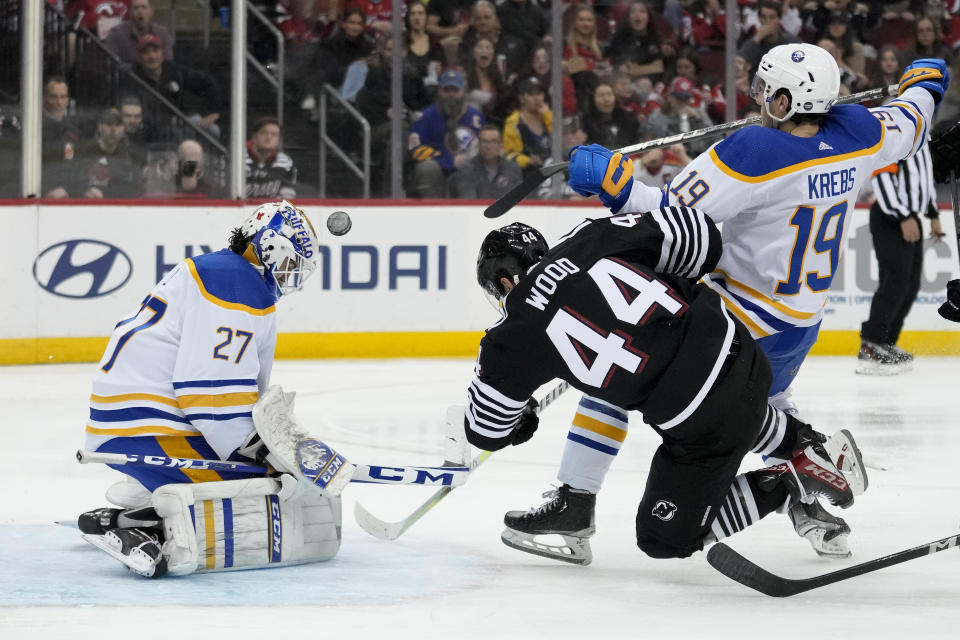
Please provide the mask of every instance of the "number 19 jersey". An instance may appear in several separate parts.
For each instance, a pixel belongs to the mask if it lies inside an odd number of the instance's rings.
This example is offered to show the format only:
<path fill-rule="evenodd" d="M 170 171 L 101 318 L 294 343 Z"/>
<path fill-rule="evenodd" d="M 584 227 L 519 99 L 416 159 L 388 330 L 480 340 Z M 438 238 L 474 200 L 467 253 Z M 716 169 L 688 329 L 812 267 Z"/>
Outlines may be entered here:
<path fill-rule="evenodd" d="M 933 108 L 933 99 L 927 90 L 914 87 L 889 104 L 871 110 L 859 105 L 834 105 L 826 115 L 816 135 L 802 138 L 773 128 L 754 126 L 739 130 L 689 163 L 662 192 L 634 182 L 630 198 L 620 212 L 648 210 L 666 204 L 692 205 L 710 215 L 722 227 L 723 255 L 716 270 L 703 280 L 724 299 L 729 309 L 759 338 L 796 326 L 813 326 L 819 322 L 845 243 L 857 196 L 876 169 L 909 156 L 923 144 Z"/>

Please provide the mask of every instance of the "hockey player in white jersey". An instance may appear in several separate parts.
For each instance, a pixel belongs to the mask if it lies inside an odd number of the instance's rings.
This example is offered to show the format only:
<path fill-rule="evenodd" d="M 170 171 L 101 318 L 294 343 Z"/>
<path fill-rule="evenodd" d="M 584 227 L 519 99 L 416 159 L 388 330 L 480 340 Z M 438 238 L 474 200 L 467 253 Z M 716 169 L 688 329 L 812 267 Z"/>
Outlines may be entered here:
<path fill-rule="evenodd" d="M 754 95 L 761 107 L 761 124 L 737 131 L 693 160 L 662 191 L 634 181 L 632 161 L 595 144 L 571 150 L 570 186 L 584 196 L 596 194 L 613 213 L 645 212 L 669 205 L 696 206 L 722 225 L 723 255 L 716 269 L 703 282 L 722 297 L 728 309 L 747 327 L 769 359 L 774 373 L 770 402 L 779 410 L 767 418 L 768 441 L 758 452 L 766 455 L 780 443 L 786 422 L 782 411 L 796 411 L 789 399 L 789 387 L 811 346 L 815 343 L 828 291 L 839 262 L 856 197 L 874 169 L 907 157 L 922 146 L 933 112 L 950 82 L 943 60 L 922 59 L 908 66 L 900 82 L 898 100 L 872 110 L 859 105 L 836 105 L 840 76 L 835 60 L 823 49 L 806 43 L 777 46 L 763 57 L 754 81 Z M 584 395 L 571 426 L 558 476 L 566 490 L 596 494 L 627 433 L 626 411 Z M 789 514 L 798 533 L 807 538 L 820 556 L 849 557 L 848 525 L 814 502 L 794 505 Z M 529 520 L 567 509 L 560 497 L 525 515 L 514 512 L 505 518 L 507 526 L 530 528 Z"/>
<path fill-rule="evenodd" d="M 230 235 L 229 248 L 184 260 L 165 276 L 142 301 L 139 308 L 116 325 L 93 380 L 85 447 L 98 452 L 247 462 L 263 453 L 251 412 L 268 388 L 276 339 L 276 304 L 281 297 L 300 290 L 317 265 L 318 237 L 306 214 L 285 200 L 260 206 Z M 323 560 L 333 557 L 340 545 L 340 500 L 314 491 L 289 493 L 273 478 L 207 470 L 122 465 L 112 467 L 132 477 L 109 488 L 107 499 L 123 508 L 103 508 L 82 514 L 77 522 L 85 538 L 141 575 L 152 577 L 197 571 L 247 568 Z"/>

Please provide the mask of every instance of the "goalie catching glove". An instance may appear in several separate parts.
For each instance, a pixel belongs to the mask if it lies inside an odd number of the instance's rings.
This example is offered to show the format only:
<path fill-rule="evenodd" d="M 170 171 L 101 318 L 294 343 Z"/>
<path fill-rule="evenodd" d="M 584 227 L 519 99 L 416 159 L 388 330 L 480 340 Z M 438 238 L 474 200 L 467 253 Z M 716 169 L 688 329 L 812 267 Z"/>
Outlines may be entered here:
<path fill-rule="evenodd" d="M 915 86 L 926 88 L 932 95 L 937 106 L 949 87 L 950 79 L 950 74 L 943 59 L 924 58 L 916 60 L 907 66 L 900 80 L 898 90 L 898 96 L 903 94 L 909 88 Z"/>
<path fill-rule="evenodd" d="M 634 169 L 632 161 L 629 157 L 625 157 L 619 152 L 615 153 L 598 144 L 576 146 L 570 151 L 569 185 L 577 193 L 586 197 L 597 194 L 603 204 L 616 214 L 626 203 L 632 188 Z"/>

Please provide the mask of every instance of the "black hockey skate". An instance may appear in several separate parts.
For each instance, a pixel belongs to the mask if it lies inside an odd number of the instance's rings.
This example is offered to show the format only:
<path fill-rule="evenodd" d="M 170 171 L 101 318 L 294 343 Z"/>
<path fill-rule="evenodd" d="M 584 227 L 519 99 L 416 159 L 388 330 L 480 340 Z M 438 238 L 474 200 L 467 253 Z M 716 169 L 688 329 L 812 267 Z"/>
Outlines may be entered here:
<path fill-rule="evenodd" d="M 504 521 L 506 526 L 500 538 L 506 545 L 525 552 L 574 564 L 587 565 L 593 560 L 588 538 L 595 533 L 594 513 L 596 494 L 574 489 L 565 484 L 558 489 L 548 491 L 542 496 L 550 499 L 541 506 L 525 511 L 511 511 L 505 514 Z M 566 544 L 552 545 L 535 538 L 543 535 L 559 535 Z"/>
<path fill-rule="evenodd" d="M 835 506 L 847 508 L 853 504 L 854 494 L 850 484 L 831 459 L 822 445 L 816 444 L 807 447 L 791 460 L 757 472 L 757 480 L 760 490 L 770 490 L 778 484 L 783 483 L 790 494 L 790 507 L 807 497 L 822 497 Z"/>
<path fill-rule="evenodd" d="M 895 375 L 912 370 L 913 355 L 892 345 L 884 345 L 862 340 L 857 360 L 856 373 L 868 375 Z"/>
<path fill-rule="evenodd" d="M 160 578 L 167 574 L 167 561 L 162 552 L 162 540 L 158 530 L 142 528 L 117 528 L 106 531 L 103 535 L 84 534 L 82 538 L 121 562 L 135 573 L 148 578 Z"/>
<path fill-rule="evenodd" d="M 849 546 L 848 539 L 851 529 L 843 519 L 832 515 L 822 507 L 817 500 L 808 503 L 800 501 L 791 506 L 788 513 L 790 519 L 798 535 L 808 540 L 816 553 L 822 557 L 841 559 L 850 557 L 852 553 Z"/>
<path fill-rule="evenodd" d="M 105 507 L 83 513 L 78 517 L 77 524 L 80 531 L 85 534 L 104 535 L 108 530 L 116 528 L 118 525 L 117 521 L 122 509 Z"/>
<path fill-rule="evenodd" d="M 155 528 L 161 526 L 160 517 L 152 507 L 147 506 L 133 509 L 123 509 L 107 507 L 96 509 L 83 513 L 78 517 L 77 525 L 82 534 L 103 535 L 110 529 L 123 528 Z"/>

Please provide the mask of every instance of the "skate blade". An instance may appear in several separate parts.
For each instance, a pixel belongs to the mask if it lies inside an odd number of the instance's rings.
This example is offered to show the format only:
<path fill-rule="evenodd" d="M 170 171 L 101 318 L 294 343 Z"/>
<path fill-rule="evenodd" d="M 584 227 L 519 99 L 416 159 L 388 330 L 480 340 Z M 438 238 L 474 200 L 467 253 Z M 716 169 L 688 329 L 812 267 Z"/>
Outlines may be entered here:
<path fill-rule="evenodd" d="M 133 549 L 130 555 L 124 555 L 116 545 L 112 544 L 106 535 L 86 534 L 81 534 L 81 538 L 116 559 L 133 572 L 147 578 L 153 578 L 157 569 L 157 562 L 152 558 L 138 549 Z"/>
<path fill-rule="evenodd" d="M 826 540 L 824 530 L 820 529 L 813 529 L 804 534 L 803 537 L 808 540 L 811 546 L 818 556 L 833 559 L 845 559 L 852 556 L 852 552 L 849 547 L 846 535 L 839 535 L 830 540 Z"/>
<path fill-rule="evenodd" d="M 538 540 L 532 535 L 519 532 L 509 528 L 505 528 L 501 535 L 501 539 L 505 545 L 518 550 L 535 555 L 568 563 L 584 566 L 589 565 L 592 561 L 592 551 L 587 537 L 577 537 L 558 534 L 567 545 L 550 545 Z"/>
<path fill-rule="evenodd" d="M 860 361 L 856 366 L 855 373 L 863 375 L 892 376 L 911 371 L 913 367 L 908 367 L 898 364 L 881 364 L 874 362 L 866 362 Z"/>

